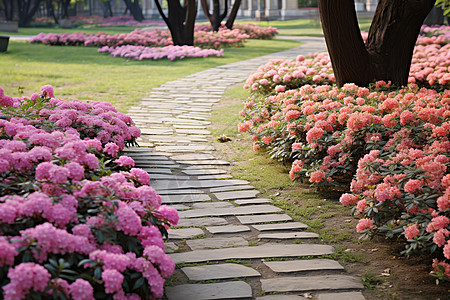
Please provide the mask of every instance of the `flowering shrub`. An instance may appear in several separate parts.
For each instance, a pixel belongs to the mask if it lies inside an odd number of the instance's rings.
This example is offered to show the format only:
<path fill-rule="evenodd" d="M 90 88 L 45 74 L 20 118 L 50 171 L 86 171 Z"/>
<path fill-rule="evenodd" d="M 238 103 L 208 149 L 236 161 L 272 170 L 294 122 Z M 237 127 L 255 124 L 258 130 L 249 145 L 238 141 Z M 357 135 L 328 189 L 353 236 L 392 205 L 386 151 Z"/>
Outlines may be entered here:
<path fill-rule="evenodd" d="M 307 84 L 314 85 L 333 84 L 335 80 L 328 52 L 311 54 L 310 57 L 298 56 L 296 60 L 273 60 L 264 65 L 260 66 L 257 71 L 253 72 L 246 81 L 244 88 L 250 89 L 251 94 L 262 97 L 275 94 L 282 89 L 286 90 L 298 88 L 303 85 Z M 442 34 L 441 35 L 432 37 L 423 37 L 419 38 L 415 47 L 410 70 L 409 79 L 409 83 L 415 83 L 421 87 L 432 88 L 441 91 L 450 88 L 450 44 L 448 44 L 450 36 Z M 446 26 L 446 32 L 450 32 L 450 26 Z M 444 29 L 438 29 L 440 33 Z M 278 85 L 278 91 L 275 89 Z"/>
<path fill-rule="evenodd" d="M 129 33 L 124 33 L 111 35 L 101 32 L 93 34 L 77 33 L 65 33 L 61 34 L 55 33 L 41 33 L 31 38 L 29 43 L 42 43 L 47 45 L 72 46 L 80 46 L 105 47 L 103 46 L 116 47 L 127 45 L 154 47 L 163 47 L 173 44 L 168 30 L 160 30 L 160 29 L 146 30 L 136 29 Z M 242 47 L 244 42 L 250 36 L 237 29 L 231 30 L 224 28 L 218 32 L 206 31 L 195 31 L 194 36 L 194 44 L 199 47 L 204 48 L 211 48 L 218 49 L 226 47 Z"/>
<path fill-rule="evenodd" d="M 117 26 L 138 26 L 161 25 L 165 25 L 164 21 L 144 20 L 140 22 L 134 20 L 132 16 L 117 16 L 104 18 L 100 16 L 70 16 L 69 19 L 74 23 L 72 24 L 76 27 L 87 25 L 95 25 L 104 27 Z M 34 22 L 38 24 L 54 23 L 54 19 L 50 17 L 41 17 L 39 18 L 35 18 Z"/>
<path fill-rule="evenodd" d="M 262 27 L 252 24 L 234 24 L 232 29 L 237 29 L 241 31 L 241 33 L 247 34 L 248 35 L 250 39 L 270 39 L 274 37 L 278 32 L 277 28 L 271 27 Z M 211 31 L 212 29 L 211 25 L 209 24 L 204 24 L 200 25 L 195 25 L 195 30 L 198 31 Z M 221 28 L 222 30 L 226 27 L 222 26 Z"/>
<path fill-rule="evenodd" d="M 215 56 L 219 57 L 223 56 L 223 49 L 219 50 L 211 49 L 202 49 L 197 47 L 189 46 L 174 46 L 172 45 L 164 47 L 155 47 L 153 48 L 141 46 L 133 46 L 129 45 L 127 46 L 122 46 L 115 48 L 106 46 L 98 49 L 98 52 L 103 53 L 109 53 L 115 57 L 120 56 L 118 57 L 130 58 L 139 60 L 148 59 L 154 59 L 152 60 L 162 59 L 166 58 L 170 60 L 181 59 L 189 57 L 206 57 L 215 55 Z"/>
<path fill-rule="evenodd" d="M 164 279 L 174 271 L 174 264 L 164 252 L 163 236 L 170 225 L 176 225 L 178 221 L 177 211 L 161 204 L 161 197 L 148 185 L 150 178 L 147 172 L 134 168 L 134 161 L 128 157 L 118 155 L 126 143 L 132 143 L 139 133 L 129 117 L 117 112 L 109 103 L 93 102 L 88 103 L 55 99 L 51 86 L 43 86 L 40 94 L 34 94 L 28 98 L 10 98 L 0 89 L 0 166 L 1 188 L 0 209 L 0 285 L 3 289 L 4 299 L 21 299 L 31 297 L 46 297 L 76 299 L 127 299 L 154 298 L 162 296 Z"/>

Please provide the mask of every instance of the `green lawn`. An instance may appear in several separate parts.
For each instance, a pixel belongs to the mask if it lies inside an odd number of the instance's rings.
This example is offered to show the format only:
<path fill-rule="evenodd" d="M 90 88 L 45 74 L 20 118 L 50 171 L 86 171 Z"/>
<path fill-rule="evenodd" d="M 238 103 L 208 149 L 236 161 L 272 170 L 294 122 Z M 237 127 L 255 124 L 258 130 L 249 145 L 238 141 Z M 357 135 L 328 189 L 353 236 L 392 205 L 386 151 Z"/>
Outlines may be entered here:
<path fill-rule="evenodd" d="M 282 35 L 307 36 L 323 36 L 323 34 L 320 22 L 320 18 L 317 16 L 316 18 L 304 19 L 300 19 L 284 21 L 244 21 L 238 23 L 252 23 L 261 26 L 266 27 L 270 26 L 278 28 L 279 34 Z M 359 21 L 360 29 L 365 31 L 369 31 L 371 20 L 370 18 L 360 18 Z"/>
<path fill-rule="evenodd" d="M 85 47 L 67 47 L 48 46 L 17 41 L 10 41 L 7 53 L 0 53 L 0 68 L 2 72 L 0 79 L 0 86 L 4 88 L 5 94 L 18 97 L 20 88 L 24 91 L 24 95 L 28 96 L 38 91 L 42 85 L 51 84 L 55 89 L 55 96 L 64 99 L 72 99 L 106 101 L 110 102 L 120 110 L 125 112 L 127 108 L 149 93 L 152 88 L 159 86 L 165 82 L 220 65 L 260 56 L 298 46 L 298 42 L 276 39 L 278 40 L 248 40 L 243 48 L 226 48 L 224 57 L 193 58 L 174 61 L 165 60 L 153 61 L 138 61 L 112 57 L 111 55 L 97 53 L 97 48 Z"/>

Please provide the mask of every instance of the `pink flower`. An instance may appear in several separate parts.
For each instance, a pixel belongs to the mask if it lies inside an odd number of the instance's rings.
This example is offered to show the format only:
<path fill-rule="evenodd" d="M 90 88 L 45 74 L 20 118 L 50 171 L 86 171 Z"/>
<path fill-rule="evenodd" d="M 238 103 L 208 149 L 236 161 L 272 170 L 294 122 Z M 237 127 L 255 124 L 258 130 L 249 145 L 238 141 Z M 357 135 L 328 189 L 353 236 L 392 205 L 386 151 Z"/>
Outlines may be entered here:
<path fill-rule="evenodd" d="M 118 221 L 117 228 L 118 230 L 122 230 L 126 235 L 129 235 L 136 236 L 141 229 L 142 227 L 142 222 L 140 218 L 136 213 L 136 212 L 129 207 L 124 202 L 123 205 L 121 205 L 117 211 Z"/>
<path fill-rule="evenodd" d="M 443 251 L 444 255 L 447 259 L 450 259 L 450 240 L 446 243 L 448 244 L 445 244 Z"/>
<path fill-rule="evenodd" d="M 428 225 L 426 229 L 426 231 L 430 233 L 434 231 L 438 231 L 440 229 L 447 227 L 450 221 L 449 220 L 447 217 L 438 215 L 439 216 L 434 217 Z"/>
<path fill-rule="evenodd" d="M 137 181 L 143 185 L 148 185 L 150 182 L 150 175 L 146 171 L 139 168 L 132 168 L 130 171 L 131 176 L 135 178 Z"/>
<path fill-rule="evenodd" d="M 132 158 L 128 156 L 122 155 L 117 159 L 112 162 L 117 163 L 121 166 L 130 166 L 134 167 L 135 163 L 133 159 Z"/>
<path fill-rule="evenodd" d="M 104 282 L 105 289 L 105 293 L 110 294 L 122 291 L 122 285 L 124 277 L 121 273 L 114 269 L 106 269 L 108 270 L 104 270 L 102 274 L 102 278 Z"/>
<path fill-rule="evenodd" d="M 52 86 L 48 85 L 45 85 L 41 87 L 40 90 L 42 97 L 43 98 L 54 98 L 54 91 Z"/>
<path fill-rule="evenodd" d="M 446 237 L 448 237 L 450 233 L 447 229 L 439 229 L 438 231 L 434 233 L 433 240 L 434 243 L 440 247 L 442 247 L 446 242 Z"/>
<path fill-rule="evenodd" d="M 74 300 L 94 300 L 94 295 L 93 297 L 94 292 L 93 288 L 88 281 L 85 280 L 80 278 L 71 284 L 69 288 L 70 294 Z"/>
<path fill-rule="evenodd" d="M 419 235 L 420 232 L 419 227 L 417 224 L 412 224 L 414 225 L 411 225 L 406 228 L 404 233 L 406 238 L 408 239 L 412 239 L 418 235 Z"/>
<path fill-rule="evenodd" d="M 13 268 L 9 269 L 8 273 L 8 277 L 11 282 L 3 287 L 4 295 L 5 300 L 22 299 L 27 295 L 30 290 L 44 292 L 44 291 L 51 276 L 49 272 L 42 266 L 38 265 L 34 263 L 22 263 Z"/>
<path fill-rule="evenodd" d="M 168 221 L 171 226 L 175 226 L 178 224 L 179 218 L 178 214 L 175 208 L 164 205 L 161 205 L 158 209 L 158 211 L 162 218 Z"/>
<path fill-rule="evenodd" d="M 71 162 L 69 163 L 64 165 L 64 166 L 69 172 L 69 177 L 73 179 L 74 180 L 78 181 L 82 180 L 85 176 L 84 171 L 85 171 L 83 166 L 82 166 L 76 162 Z"/>
<path fill-rule="evenodd" d="M 119 146 L 114 143 L 110 143 L 112 142 L 106 144 L 103 151 L 111 156 L 115 157 L 117 156 L 120 149 Z"/>
<path fill-rule="evenodd" d="M 356 204 L 358 201 L 358 197 L 355 196 L 351 194 L 345 193 L 340 198 L 340 203 L 344 205 L 344 206 Z"/>
<path fill-rule="evenodd" d="M 422 180 L 419 180 L 411 179 L 405 184 L 404 188 L 405 192 L 409 193 L 410 194 L 414 194 L 423 184 Z"/>
<path fill-rule="evenodd" d="M 312 173 L 311 173 L 309 181 L 318 183 L 324 180 L 325 178 L 325 173 L 322 171 L 319 170 Z"/>
<path fill-rule="evenodd" d="M 362 218 L 364 219 L 360 219 L 358 225 L 356 226 L 357 232 L 359 232 L 363 231 L 367 229 L 371 229 L 375 227 L 376 227 L 373 223 L 373 221 L 372 220 L 367 218 Z"/>
<path fill-rule="evenodd" d="M 18 253 L 16 249 L 13 245 L 9 243 L 5 237 L 0 237 L 0 267 L 2 267 L 5 265 L 13 266 L 14 264 L 14 259 L 15 257 Z"/>
<path fill-rule="evenodd" d="M 309 144 L 311 144 L 313 139 L 318 139 L 323 136 L 324 132 L 324 131 L 322 128 L 314 127 L 307 132 L 306 138 Z"/>

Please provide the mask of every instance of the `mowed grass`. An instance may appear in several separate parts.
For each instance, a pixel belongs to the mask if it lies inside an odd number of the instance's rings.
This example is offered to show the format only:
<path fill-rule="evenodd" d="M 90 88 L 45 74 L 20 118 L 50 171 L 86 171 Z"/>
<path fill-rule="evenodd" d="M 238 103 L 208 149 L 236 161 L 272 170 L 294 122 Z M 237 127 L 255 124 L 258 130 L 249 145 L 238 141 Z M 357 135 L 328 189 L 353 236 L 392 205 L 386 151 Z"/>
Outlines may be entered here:
<path fill-rule="evenodd" d="M 277 28 L 279 32 L 279 35 L 307 36 L 315 36 L 322 37 L 323 33 L 320 21 L 320 17 L 317 15 L 316 17 L 312 18 L 281 21 L 243 21 L 238 23 L 250 23 L 258 25 L 264 27 L 272 26 Z M 359 23 L 360 29 L 365 31 L 369 31 L 370 26 L 371 22 L 371 18 L 360 18 Z"/>
<path fill-rule="evenodd" d="M 243 48 L 226 48 L 224 57 L 192 58 L 173 61 L 166 60 L 150 61 L 139 61 L 121 58 L 115 58 L 110 55 L 97 53 L 97 48 L 86 47 L 58 46 L 48 46 L 18 41 L 10 41 L 7 53 L 0 53 L 0 85 L 8 96 L 18 96 L 21 89 L 26 97 L 38 91 L 42 85 L 51 84 L 54 88 L 56 97 L 64 99 L 71 99 L 105 101 L 112 103 L 120 111 L 126 112 L 127 108 L 131 106 L 150 92 L 152 88 L 159 86 L 163 83 L 183 77 L 196 72 L 222 65 L 292 48 L 299 45 L 297 41 L 277 40 L 248 40 Z"/>

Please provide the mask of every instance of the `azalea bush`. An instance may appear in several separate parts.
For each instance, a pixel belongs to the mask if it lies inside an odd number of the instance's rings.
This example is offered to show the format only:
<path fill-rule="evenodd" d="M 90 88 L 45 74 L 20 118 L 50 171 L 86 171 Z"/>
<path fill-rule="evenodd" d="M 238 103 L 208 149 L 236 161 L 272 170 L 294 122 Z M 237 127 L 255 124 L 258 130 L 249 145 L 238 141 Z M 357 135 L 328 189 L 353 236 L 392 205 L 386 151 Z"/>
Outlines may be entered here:
<path fill-rule="evenodd" d="M 31 38 L 29 43 L 40 43 L 53 46 L 81 46 L 102 47 L 106 46 L 111 47 L 117 47 L 127 45 L 154 47 L 164 47 L 172 44 L 172 40 L 168 30 L 155 29 L 149 30 L 136 29 L 129 33 L 123 33 L 110 35 L 102 32 L 88 34 L 90 33 L 41 33 Z M 199 30 L 194 31 L 194 45 L 201 48 L 210 48 L 219 49 L 227 47 L 242 47 L 246 39 L 251 38 L 248 34 L 238 29 L 230 30 L 222 27 L 218 32 Z"/>
<path fill-rule="evenodd" d="M 116 16 L 104 18 L 100 16 L 69 16 L 69 19 L 73 22 L 73 26 L 77 27 L 90 26 L 100 26 L 104 27 L 119 26 L 140 26 L 165 25 L 164 21 L 147 20 L 143 20 L 140 22 L 136 21 L 132 16 Z M 53 24 L 55 20 L 51 17 L 41 17 L 39 18 L 35 18 L 34 21 L 35 24 Z"/>
<path fill-rule="evenodd" d="M 135 46 L 127 45 L 129 46 L 111 47 L 106 46 L 98 49 L 98 52 L 103 53 L 109 53 L 115 57 L 119 57 L 130 58 L 139 60 L 150 59 L 154 60 L 166 58 L 170 60 L 198 57 L 202 57 L 215 56 L 219 57 L 223 56 L 223 49 L 219 50 L 211 49 L 202 49 L 198 47 L 188 46 L 174 46 L 172 45 L 164 47 L 153 47 L 153 48 L 142 46 Z"/>
<path fill-rule="evenodd" d="M 263 97 L 277 93 L 275 87 L 280 85 L 279 89 L 294 89 L 306 84 L 316 85 L 331 84 L 336 83 L 328 53 L 324 52 L 311 54 L 307 57 L 299 56 L 294 60 L 290 59 L 286 60 L 273 60 L 261 66 L 249 76 L 244 87 L 250 90 L 250 93 L 255 96 Z M 442 91 L 450 88 L 450 43 L 450 35 L 446 34 L 440 34 L 440 35 L 428 37 L 419 37 L 414 51 L 408 81 L 417 85 Z M 450 32 L 450 25 L 445 27 L 436 29 L 437 32 Z"/>
<path fill-rule="evenodd" d="M 248 35 L 250 39 L 273 39 L 278 32 L 277 28 L 271 27 L 272 26 L 266 27 L 262 27 L 252 24 L 238 24 L 238 23 L 233 25 L 233 29 L 238 29 L 243 33 Z M 212 31 L 212 28 L 210 24 L 203 24 L 201 25 L 195 25 L 195 31 Z M 227 28 L 223 25 L 220 29 L 223 30 Z"/>
<path fill-rule="evenodd" d="M 150 178 L 147 172 L 134 167 L 134 161 L 129 157 L 119 155 L 126 144 L 133 144 L 140 133 L 129 117 L 116 111 L 109 103 L 93 102 L 66 101 L 54 98 L 51 86 L 44 86 L 39 94 L 34 94 L 30 97 L 10 98 L 0 88 L 0 178 L 0 283 L 5 299 L 41 298 L 68 299 L 144 299 L 162 297 L 164 278 L 170 276 L 174 269 L 174 263 L 164 252 L 163 235 L 167 235 L 167 229 L 178 222 L 177 211 L 161 204 L 161 198 L 149 185 Z"/>

